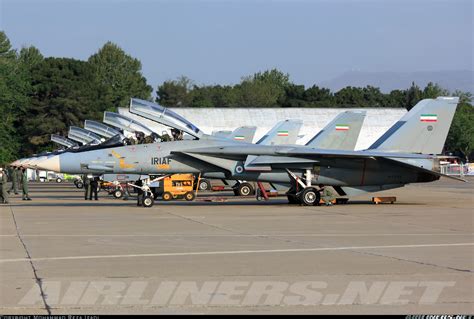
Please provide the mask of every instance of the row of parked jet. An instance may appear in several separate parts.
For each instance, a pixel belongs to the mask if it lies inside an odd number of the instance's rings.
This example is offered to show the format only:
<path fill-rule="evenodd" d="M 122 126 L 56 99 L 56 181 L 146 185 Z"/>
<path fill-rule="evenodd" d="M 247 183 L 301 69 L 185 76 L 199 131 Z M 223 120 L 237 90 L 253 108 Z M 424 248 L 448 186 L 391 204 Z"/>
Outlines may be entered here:
<path fill-rule="evenodd" d="M 365 112 L 347 111 L 337 116 L 304 145 L 296 145 L 302 120 L 288 120 L 280 122 L 258 141 L 253 143 L 256 127 L 241 127 L 232 132 L 218 132 L 214 134 L 205 134 L 197 126 L 173 111 L 150 101 L 132 98 L 128 112 L 169 127 L 181 138 L 170 139 L 139 121 L 118 113 L 105 112 L 103 122 L 85 121 L 85 128 L 71 127 L 67 138 L 52 134 L 52 140 L 68 148 L 15 161 L 12 166 L 23 166 L 70 174 L 118 174 L 163 175 L 179 173 L 189 173 L 200 174 L 203 178 L 236 181 L 235 191 L 243 196 L 252 191 L 251 184 L 243 181 L 266 182 L 288 189 L 287 195 L 290 202 L 311 205 L 319 204 L 321 187 L 331 186 L 339 196 L 347 197 L 401 187 L 410 183 L 420 183 L 438 180 L 441 176 L 439 164 L 442 151 L 459 99 L 455 97 L 439 97 L 435 99 L 424 99 L 418 103 L 369 147 L 364 150 L 354 151 L 365 116 Z M 140 132 L 153 138 L 151 143 L 128 143 L 125 132 L 132 133 Z"/>

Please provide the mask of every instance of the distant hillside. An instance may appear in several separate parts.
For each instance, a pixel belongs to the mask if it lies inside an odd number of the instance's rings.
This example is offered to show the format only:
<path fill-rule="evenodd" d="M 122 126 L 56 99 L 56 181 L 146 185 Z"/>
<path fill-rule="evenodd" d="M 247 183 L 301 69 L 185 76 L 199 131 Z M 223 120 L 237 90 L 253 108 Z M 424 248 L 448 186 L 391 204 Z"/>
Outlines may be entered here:
<path fill-rule="evenodd" d="M 474 71 L 437 71 L 415 72 L 375 72 L 349 71 L 331 80 L 319 83 L 320 86 L 329 88 L 335 92 L 347 86 L 362 87 L 369 85 L 380 88 L 382 92 L 387 93 L 395 89 L 405 89 L 411 86 L 413 81 L 422 88 L 429 82 L 437 83 L 442 87 L 451 91 L 459 90 L 474 93 Z"/>

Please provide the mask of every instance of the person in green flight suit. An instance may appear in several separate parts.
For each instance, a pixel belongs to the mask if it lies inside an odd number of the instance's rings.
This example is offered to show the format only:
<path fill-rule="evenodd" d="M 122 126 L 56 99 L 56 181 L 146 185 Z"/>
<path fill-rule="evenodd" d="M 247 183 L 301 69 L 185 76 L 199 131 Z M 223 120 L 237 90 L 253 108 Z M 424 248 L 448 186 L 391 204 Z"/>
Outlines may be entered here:
<path fill-rule="evenodd" d="M 89 176 L 85 175 L 84 176 L 84 199 L 87 200 L 88 200 L 88 198 L 92 192 L 91 179 Z"/>
<path fill-rule="evenodd" d="M 23 191 L 22 199 L 25 200 L 31 200 L 31 198 L 29 196 L 28 177 L 27 173 L 27 169 L 24 167 L 21 168 L 22 175 L 21 175 L 22 193 Z"/>
<path fill-rule="evenodd" d="M 8 194 L 10 194 L 12 190 L 17 196 L 18 192 L 18 176 L 17 171 L 14 166 L 9 166 L 8 169 L 8 175 L 10 176 L 12 183 L 11 187 L 8 191 Z"/>
<path fill-rule="evenodd" d="M 0 204 L 8 204 L 9 202 L 9 200 L 7 190 L 7 183 L 8 179 L 5 171 L 0 166 Z"/>
<path fill-rule="evenodd" d="M 334 195 L 329 188 L 321 184 L 319 185 L 321 193 L 321 198 L 324 202 L 326 206 L 333 206 L 332 201 L 335 197 Z"/>

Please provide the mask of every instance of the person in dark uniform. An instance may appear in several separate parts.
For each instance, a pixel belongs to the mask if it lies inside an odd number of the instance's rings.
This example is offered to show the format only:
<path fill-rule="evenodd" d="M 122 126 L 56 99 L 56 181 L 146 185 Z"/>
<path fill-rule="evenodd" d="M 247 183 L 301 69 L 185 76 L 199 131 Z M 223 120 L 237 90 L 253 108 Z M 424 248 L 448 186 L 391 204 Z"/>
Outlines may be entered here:
<path fill-rule="evenodd" d="M 142 206 L 145 194 L 144 193 L 141 188 L 137 188 L 137 206 Z M 140 179 L 136 181 L 135 185 L 140 187 L 143 186 L 143 181 Z"/>
<path fill-rule="evenodd" d="M 99 181 L 99 177 L 95 177 L 91 179 L 90 184 L 91 189 L 89 195 L 89 200 L 92 200 L 93 194 L 95 200 L 98 200 L 98 193 Z"/>

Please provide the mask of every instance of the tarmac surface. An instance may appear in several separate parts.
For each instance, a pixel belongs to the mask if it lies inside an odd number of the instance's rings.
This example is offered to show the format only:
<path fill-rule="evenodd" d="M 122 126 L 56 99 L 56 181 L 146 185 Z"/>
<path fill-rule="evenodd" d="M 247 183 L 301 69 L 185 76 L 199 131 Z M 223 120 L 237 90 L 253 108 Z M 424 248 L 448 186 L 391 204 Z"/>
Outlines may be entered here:
<path fill-rule="evenodd" d="M 352 200 L 346 205 L 311 207 L 289 205 L 283 197 L 260 202 L 252 198 L 236 198 L 228 194 L 201 193 L 196 202 L 177 201 L 157 204 L 151 208 L 136 207 L 135 201 L 117 200 L 101 191 L 99 201 L 84 201 L 82 192 L 70 184 L 30 183 L 31 201 L 21 201 L 21 195 L 12 196 L 10 205 L 0 205 L 0 314 L 39 314 L 172 313 L 258 313 L 354 313 L 453 314 L 474 312 L 474 255 L 473 220 L 474 178 L 468 184 L 445 179 L 429 184 L 410 185 L 403 188 L 377 193 L 377 196 L 398 196 L 395 204 L 374 205 L 370 201 L 372 194 Z M 225 202 L 208 202 L 203 200 L 212 196 L 226 198 Z"/>

